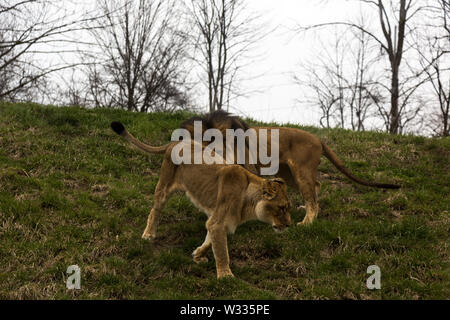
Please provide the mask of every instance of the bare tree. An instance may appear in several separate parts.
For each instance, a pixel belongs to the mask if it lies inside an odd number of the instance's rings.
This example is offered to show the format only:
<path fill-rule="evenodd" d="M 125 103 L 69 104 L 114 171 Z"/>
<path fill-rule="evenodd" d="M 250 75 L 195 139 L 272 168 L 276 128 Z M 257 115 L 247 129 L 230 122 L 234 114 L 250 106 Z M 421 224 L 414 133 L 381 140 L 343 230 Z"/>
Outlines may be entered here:
<path fill-rule="evenodd" d="M 390 19 L 383 1 L 378 0 L 378 3 L 375 4 L 378 8 L 381 27 L 385 41 L 381 42 L 381 46 L 388 55 L 391 69 L 391 84 L 390 91 L 391 97 L 389 133 L 398 133 L 400 124 L 399 95 L 399 70 L 403 55 L 403 50 L 405 36 L 406 24 L 409 18 L 408 13 L 411 7 L 412 0 L 400 0 L 398 11 L 398 25 L 395 27 L 395 19 Z"/>
<path fill-rule="evenodd" d="M 330 75 L 327 73 L 322 73 L 319 66 L 312 64 L 306 64 L 302 66 L 302 76 L 294 76 L 294 80 L 301 86 L 308 88 L 312 95 L 307 95 L 306 102 L 314 106 L 318 106 L 322 115 L 319 120 L 320 125 L 325 128 L 332 128 L 332 118 L 336 111 L 336 104 L 340 99 L 335 89 L 335 85 L 333 82 L 333 78 L 323 75 Z"/>
<path fill-rule="evenodd" d="M 435 135 L 442 136 L 449 136 L 450 125 L 449 121 L 450 103 L 450 60 L 447 59 L 450 54 L 450 1 L 444 0 L 440 0 L 431 7 L 429 11 L 431 24 L 427 25 L 426 30 L 417 36 L 416 49 L 419 55 L 419 62 L 425 73 L 428 86 L 426 87 L 428 92 L 432 92 L 434 97 L 431 101 L 436 101 L 438 106 L 437 112 L 432 112 L 428 120 L 429 127 Z"/>
<path fill-rule="evenodd" d="M 186 91 L 185 72 L 183 63 L 185 56 L 184 36 L 176 27 L 175 1 L 159 0 L 134 0 L 116 1 L 98 0 L 97 2 L 101 15 L 89 29 L 98 49 L 93 52 L 83 54 L 85 62 L 90 102 L 96 106 L 114 106 L 133 111 L 147 112 L 151 111 L 168 111 L 178 108 L 183 108 L 187 106 L 188 102 Z"/>
<path fill-rule="evenodd" d="M 394 134 L 401 133 L 404 127 L 418 115 L 420 108 L 409 109 L 409 102 L 414 92 L 424 83 L 423 78 L 419 78 L 418 75 L 422 75 L 423 71 L 415 72 L 409 76 L 405 76 L 400 69 L 403 59 L 404 53 L 410 48 L 406 48 L 406 37 L 409 36 L 414 28 L 409 27 L 412 18 L 427 8 L 427 5 L 420 5 L 417 1 L 407 0 L 392 1 L 384 0 L 358 0 L 362 3 L 372 7 L 376 10 L 379 22 L 379 30 L 381 35 L 358 23 L 346 22 L 334 22 L 315 25 L 307 27 L 301 27 L 300 30 L 308 30 L 312 28 L 334 25 L 342 25 L 357 29 L 364 33 L 375 41 L 379 45 L 381 53 L 387 56 L 390 76 L 389 77 L 389 84 L 384 86 L 389 93 L 390 99 L 390 103 L 389 108 L 385 109 L 384 104 L 378 104 L 379 110 L 379 114 L 384 121 L 387 131 Z"/>
<path fill-rule="evenodd" d="M 20 1 L 4 0 L 0 3 L 0 99 L 17 100 L 34 100 L 38 91 L 46 87 L 48 75 L 61 70 L 70 68 L 76 65 L 62 62 L 54 63 L 47 63 L 47 61 L 55 61 L 55 55 L 70 51 L 62 49 L 57 45 L 70 43 L 72 41 L 66 37 L 71 32 L 80 28 L 83 18 L 78 15 L 68 12 L 59 5 L 59 1 L 45 0 L 24 0 Z"/>
<path fill-rule="evenodd" d="M 350 122 L 353 130 L 361 131 L 365 131 L 365 121 L 373 112 L 372 107 L 381 103 L 383 99 L 380 91 L 377 77 L 373 69 L 378 62 L 380 58 L 373 40 L 360 30 L 353 30 L 355 46 L 351 46 L 350 53 L 352 57 L 350 69 L 351 73 L 349 78 L 343 78 L 346 84 L 348 105 L 350 110 Z"/>
<path fill-rule="evenodd" d="M 441 17 L 442 21 L 442 26 L 446 32 L 444 32 L 443 38 L 445 38 L 450 41 L 448 37 L 450 34 L 450 1 L 448 0 L 438 0 L 438 5 L 434 8 L 437 8 L 438 12 L 440 12 Z"/>
<path fill-rule="evenodd" d="M 245 0 L 191 0 L 187 6 L 190 19 L 189 23 L 196 31 L 191 39 L 194 47 L 193 59 L 202 69 L 206 77 L 206 84 L 208 92 L 208 105 L 210 111 L 222 109 L 225 105 L 229 106 L 230 100 L 241 93 L 235 84 L 243 67 L 242 60 L 254 43 L 262 38 L 263 34 L 253 23 L 259 18 L 254 15 L 245 15 Z M 196 56 L 199 51 L 200 55 Z"/>
<path fill-rule="evenodd" d="M 359 30 L 355 31 L 353 37 L 348 38 L 349 32 L 336 27 L 332 43 L 321 43 L 319 52 L 312 60 L 303 64 L 299 73 L 293 77 L 297 83 L 305 87 L 312 94 L 307 97 L 307 102 L 319 107 L 322 113 L 320 121 L 321 126 L 328 127 L 336 124 L 342 128 L 348 127 L 360 131 L 365 130 L 365 121 L 373 112 L 373 106 L 379 103 L 383 100 L 380 95 L 378 81 L 375 77 L 373 70 L 373 64 L 379 59 L 379 55 L 374 50 L 372 40 Z"/>

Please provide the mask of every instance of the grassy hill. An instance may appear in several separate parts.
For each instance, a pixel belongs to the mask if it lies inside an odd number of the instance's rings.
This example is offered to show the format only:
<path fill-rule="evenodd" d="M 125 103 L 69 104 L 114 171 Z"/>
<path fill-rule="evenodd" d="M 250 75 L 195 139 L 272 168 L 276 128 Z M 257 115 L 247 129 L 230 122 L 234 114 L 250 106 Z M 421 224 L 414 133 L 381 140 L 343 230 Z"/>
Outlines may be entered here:
<path fill-rule="evenodd" d="M 192 114 L 139 114 L 116 110 L 48 107 L 38 105 L 0 103 L 0 299 L 322 299 L 446 299 L 450 296 L 449 241 L 449 180 L 450 139 L 432 139 L 410 136 L 392 136 L 382 133 L 304 128 L 324 139 L 356 175 L 364 178 L 402 184 L 400 191 L 388 191 L 356 185 L 344 177 L 324 158 L 320 167 L 322 185 L 319 219 L 310 227 L 292 227 L 283 234 L 275 234 L 270 226 L 257 222 L 249 222 L 238 228 L 235 235 L 229 237 L 231 266 L 236 278 L 217 281 L 212 251 L 208 263 L 196 265 L 189 255 L 204 240 L 206 216 L 195 208 L 185 196 L 174 195 L 164 209 L 157 242 L 151 243 L 140 238 L 150 209 L 162 159 L 159 155 L 148 156 L 133 149 L 109 129 L 109 122 L 121 120 L 136 137 L 157 145 L 169 141 L 172 130 Z M 67 267 L 75 264 L 81 268 L 81 290 L 66 290 Z M 376 264 L 381 268 L 381 290 L 366 289 L 367 267 Z M 294 222 L 300 221 L 305 213 L 303 209 L 292 209 Z M 291 190 L 291 198 L 296 207 L 303 204 L 300 196 Z"/>

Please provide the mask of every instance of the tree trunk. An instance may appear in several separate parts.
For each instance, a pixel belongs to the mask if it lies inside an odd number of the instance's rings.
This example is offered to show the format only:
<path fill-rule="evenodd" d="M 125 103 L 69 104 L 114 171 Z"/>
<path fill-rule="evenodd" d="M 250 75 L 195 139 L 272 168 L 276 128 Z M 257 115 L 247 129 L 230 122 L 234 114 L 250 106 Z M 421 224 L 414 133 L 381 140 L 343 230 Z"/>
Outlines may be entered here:
<path fill-rule="evenodd" d="M 392 134 L 396 134 L 399 132 L 400 122 L 398 103 L 399 97 L 399 84 L 398 73 L 399 71 L 398 66 L 394 65 L 392 68 L 391 91 L 391 100 L 390 119 L 390 123 L 389 132 Z"/>

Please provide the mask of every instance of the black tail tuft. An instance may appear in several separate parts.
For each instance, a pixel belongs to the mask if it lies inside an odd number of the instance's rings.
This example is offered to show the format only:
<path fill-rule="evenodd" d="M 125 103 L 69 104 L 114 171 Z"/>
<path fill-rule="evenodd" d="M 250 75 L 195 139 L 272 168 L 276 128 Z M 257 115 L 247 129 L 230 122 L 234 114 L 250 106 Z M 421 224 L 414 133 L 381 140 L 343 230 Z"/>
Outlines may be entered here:
<path fill-rule="evenodd" d="M 112 122 L 111 125 L 112 130 L 118 134 L 121 135 L 125 130 L 125 128 L 122 123 L 118 122 Z"/>

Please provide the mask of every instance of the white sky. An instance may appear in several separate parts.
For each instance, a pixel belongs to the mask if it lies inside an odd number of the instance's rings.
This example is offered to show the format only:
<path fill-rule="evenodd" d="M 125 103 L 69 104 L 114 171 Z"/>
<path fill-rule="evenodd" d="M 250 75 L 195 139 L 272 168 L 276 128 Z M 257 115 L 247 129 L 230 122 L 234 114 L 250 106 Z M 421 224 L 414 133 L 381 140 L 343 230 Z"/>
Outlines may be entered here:
<path fill-rule="evenodd" d="M 299 62 L 306 59 L 313 53 L 317 53 L 317 44 L 314 40 L 317 32 L 311 32 L 300 36 L 291 30 L 296 25 L 305 26 L 325 22 L 350 20 L 358 15 L 361 6 L 355 1 L 346 1 L 330 0 L 326 2 L 315 0 L 248 0 L 248 8 L 262 14 L 263 19 L 268 21 L 271 27 L 279 26 L 275 32 L 263 40 L 259 47 L 264 48 L 264 56 L 249 67 L 250 72 L 257 74 L 269 70 L 262 76 L 249 82 L 244 83 L 251 93 L 245 98 L 239 98 L 235 103 L 236 109 L 245 115 L 259 120 L 308 125 L 318 125 L 319 111 L 297 101 L 301 96 L 301 89 L 293 80 L 293 72 L 299 72 Z M 320 32 L 323 38 L 324 32 Z M 254 90 L 261 90 L 255 93 Z"/>
<path fill-rule="evenodd" d="M 256 58 L 242 71 L 243 77 L 252 80 L 239 82 L 239 86 L 246 95 L 233 101 L 229 111 L 242 116 L 246 116 L 266 122 L 288 123 L 319 126 L 320 110 L 298 100 L 304 100 L 307 89 L 294 83 L 293 75 L 301 72 L 300 63 L 308 61 L 319 55 L 321 46 L 318 40 L 318 35 L 323 43 L 331 42 L 335 35 L 330 28 L 323 28 L 319 31 L 310 31 L 301 33 L 293 31 L 296 26 L 305 26 L 328 22 L 343 21 L 351 21 L 356 22 L 361 13 L 361 2 L 354 0 L 245 0 L 248 10 L 257 14 L 261 17 L 261 21 L 265 22 L 267 30 L 276 29 L 258 43 L 255 53 Z M 61 2 L 67 9 L 79 13 L 92 10 L 94 5 L 93 1 L 83 0 Z M 207 98 L 203 98 L 195 104 L 206 111 Z M 378 34 L 377 21 L 371 19 L 370 28 Z"/>

